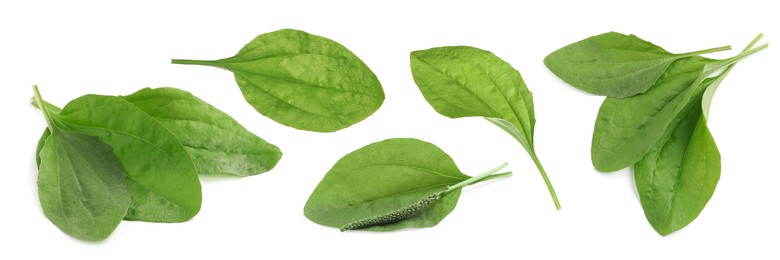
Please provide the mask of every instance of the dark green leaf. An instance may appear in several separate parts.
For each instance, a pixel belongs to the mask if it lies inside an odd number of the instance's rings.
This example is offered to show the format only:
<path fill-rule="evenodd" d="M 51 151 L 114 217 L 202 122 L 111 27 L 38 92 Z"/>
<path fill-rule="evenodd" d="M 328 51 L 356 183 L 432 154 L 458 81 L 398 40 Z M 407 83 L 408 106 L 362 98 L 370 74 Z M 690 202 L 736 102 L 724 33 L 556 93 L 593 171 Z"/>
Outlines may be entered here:
<path fill-rule="evenodd" d="M 92 95 L 85 95 L 70 102 L 58 113 L 51 115 L 57 124 L 69 130 L 97 137 L 103 142 L 112 147 L 114 153 L 127 173 L 127 189 L 134 200 L 124 219 L 158 222 L 179 222 L 188 220 L 198 213 L 201 203 L 201 187 L 193 164 L 185 149 L 172 134 L 148 115 L 132 104 L 119 97 Z"/>
<path fill-rule="evenodd" d="M 412 227 L 417 228 L 435 226 L 454 209 L 460 194 L 460 188 L 456 187 L 448 192 L 448 186 L 456 185 L 470 178 L 459 170 L 450 157 L 435 145 L 416 139 L 390 139 L 365 146 L 345 156 L 336 163 L 317 186 L 308 200 L 304 209 L 305 216 L 317 224 L 344 229 L 361 228 L 373 231 L 388 231 Z M 419 202 L 445 190 L 443 195 L 423 205 Z M 370 225 L 362 225 L 368 220 Z M 414 209 L 409 206 L 421 206 Z M 415 211 L 403 213 L 408 210 Z"/>
<path fill-rule="evenodd" d="M 707 127 L 706 121 L 702 114 L 701 106 L 693 106 L 687 114 L 674 129 L 670 136 L 660 142 L 639 161 L 634 166 L 636 184 L 646 217 L 655 230 L 662 235 L 667 235 L 686 226 L 694 220 L 703 209 L 713 194 L 720 176 L 720 155 L 714 140 Z"/>
<path fill-rule="evenodd" d="M 43 212 L 48 219 L 65 233 L 82 240 L 97 241 L 107 238 L 118 225 L 125 215 L 131 203 L 131 198 L 127 191 L 125 181 L 125 172 L 109 146 L 100 142 L 97 138 L 53 127 L 52 131 L 46 130 L 39 154 L 38 192 Z"/>
<path fill-rule="evenodd" d="M 503 129 L 517 140 L 526 150 L 534 161 L 543 177 L 553 198 L 556 208 L 560 208 L 556 195 L 534 151 L 533 134 L 535 121 L 533 99 L 519 72 L 491 52 L 468 46 L 451 46 L 411 52 L 411 69 L 415 82 L 429 104 L 442 115 L 453 118 L 480 116 Z"/>
<path fill-rule="evenodd" d="M 680 54 L 673 54 L 649 42 L 643 40 L 634 35 L 626 35 L 614 32 L 610 32 L 588 38 L 564 47 L 548 55 L 544 60 L 545 65 L 556 75 L 564 81 L 577 88 L 593 94 L 617 98 L 624 98 L 643 93 L 650 89 L 667 70 L 670 65 L 676 60 L 701 54 L 730 49 L 730 46 Z"/>
<path fill-rule="evenodd" d="M 176 64 L 194 64 L 221 67 L 234 72 L 236 80 L 246 100 L 260 113 L 284 125 L 299 129 L 322 132 L 331 132 L 347 127 L 364 119 L 376 111 L 383 103 L 384 93 L 378 80 L 371 70 L 356 56 L 343 46 L 329 39 L 297 30 L 285 29 L 258 36 L 232 57 L 213 61 L 185 60 L 172 60 Z"/>
<path fill-rule="evenodd" d="M 247 176 L 260 174 L 273 168 L 280 159 L 282 154 L 278 147 L 265 141 L 247 130 L 231 117 L 188 92 L 173 88 L 159 88 L 155 89 L 145 88 L 131 95 L 122 97 L 152 117 L 174 135 L 186 149 L 193 161 L 198 172 L 202 174 L 227 174 L 239 176 Z"/>

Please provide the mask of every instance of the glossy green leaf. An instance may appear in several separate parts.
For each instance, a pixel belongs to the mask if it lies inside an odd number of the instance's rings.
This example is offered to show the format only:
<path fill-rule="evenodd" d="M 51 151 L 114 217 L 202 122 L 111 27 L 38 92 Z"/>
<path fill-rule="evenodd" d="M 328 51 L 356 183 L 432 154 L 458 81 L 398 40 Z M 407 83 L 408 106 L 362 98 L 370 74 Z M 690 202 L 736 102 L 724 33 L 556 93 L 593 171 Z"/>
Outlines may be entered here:
<path fill-rule="evenodd" d="M 557 76 L 574 87 L 593 94 L 617 98 L 624 98 L 647 92 L 666 72 L 668 67 L 676 60 L 697 55 L 730 49 L 729 46 L 679 54 L 673 54 L 656 45 L 641 39 L 634 35 L 626 35 L 614 32 L 610 32 L 594 36 L 566 46 L 548 55 L 544 60 L 545 65 Z"/>
<path fill-rule="evenodd" d="M 556 207 L 561 208 L 551 184 L 534 151 L 533 135 L 535 120 L 532 94 L 526 86 L 519 72 L 491 52 L 468 46 L 450 46 L 411 52 L 411 68 L 414 80 L 427 102 L 439 113 L 450 118 L 481 116 L 510 134 L 524 147 L 536 164 L 550 192 Z"/>
<path fill-rule="evenodd" d="M 227 174 L 239 176 L 248 176 L 260 174 L 273 168 L 280 159 L 282 154 L 278 147 L 269 143 L 248 131 L 235 120 L 226 114 L 188 92 L 173 88 L 159 88 L 155 89 L 145 88 L 122 98 L 133 104 L 149 115 L 174 135 L 186 149 L 196 167 L 198 173 L 205 174 Z"/>
<path fill-rule="evenodd" d="M 111 147 L 127 174 L 127 188 L 133 202 L 124 219 L 157 222 L 180 222 L 188 220 L 198 213 L 201 203 L 201 187 L 193 164 L 185 149 L 173 135 L 151 117 L 132 104 L 119 97 L 92 95 L 85 95 L 70 102 L 58 113 L 52 114 L 52 118 L 65 129 L 97 137 Z"/>
<path fill-rule="evenodd" d="M 260 35 L 253 40 L 232 57 L 213 61 L 189 60 L 172 60 L 176 64 L 193 64 L 219 67 L 232 71 L 239 86 L 247 102 L 259 112 L 277 122 L 297 129 L 322 132 L 332 132 L 349 126 L 366 118 L 375 112 L 383 103 L 384 95 L 380 82 L 370 69 L 353 53 L 335 41 L 296 30 L 285 29 Z"/>
<path fill-rule="evenodd" d="M 308 200 L 304 209 L 305 216 L 315 223 L 331 227 L 347 229 L 359 228 L 372 231 L 390 231 L 405 228 L 418 228 L 435 226 L 453 210 L 460 195 L 460 186 L 456 186 L 448 192 L 448 187 L 469 180 L 470 176 L 463 174 L 448 155 L 434 145 L 417 139 L 390 139 L 371 144 L 352 152 L 338 161 L 320 182 Z M 447 191 L 439 197 L 424 206 L 421 202 L 442 191 Z M 357 224 L 370 220 L 371 225 L 365 226 Z M 497 174 L 492 177 L 503 177 L 509 174 Z M 415 210 L 404 215 L 404 210 Z M 409 208 L 416 205 L 421 207 L 415 209 Z M 387 219 L 391 214 L 393 218 Z"/>

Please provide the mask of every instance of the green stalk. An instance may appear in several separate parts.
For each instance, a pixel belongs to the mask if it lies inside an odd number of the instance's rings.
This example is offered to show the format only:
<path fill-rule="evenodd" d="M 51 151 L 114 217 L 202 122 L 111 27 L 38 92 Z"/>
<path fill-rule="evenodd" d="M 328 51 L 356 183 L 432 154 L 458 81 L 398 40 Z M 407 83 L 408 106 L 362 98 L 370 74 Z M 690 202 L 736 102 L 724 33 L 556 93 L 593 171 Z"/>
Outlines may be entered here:
<path fill-rule="evenodd" d="M 680 56 L 685 57 L 689 57 L 698 55 L 711 53 L 723 51 L 731 50 L 731 45 L 726 45 L 728 46 L 724 46 L 713 48 L 697 51 L 679 54 L 677 55 Z"/>
<path fill-rule="evenodd" d="M 555 191 L 546 173 L 533 148 L 533 143 L 526 139 L 524 135 L 511 123 L 505 120 L 496 118 L 491 118 L 485 117 L 486 120 L 492 123 L 500 128 L 517 140 L 530 156 L 534 162 L 542 177 L 546 185 L 557 210 L 560 210 L 561 207 Z"/>
<path fill-rule="evenodd" d="M 540 172 L 547 187 L 550 193 L 556 207 L 556 210 L 560 210 L 561 206 L 557 197 L 557 195 L 552 186 L 551 182 L 548 177 L 543 167 L 535 153 L 536 152 L 529 152 L 530 155 L 536 166 Z"/>
<path fill-rule="evenodd" d="M 34 97 L 33 96 L 36 105 L 41 111 L 45 120 L 50 131 L 53 131 L 52 126 L 52 122 L 48 111 L 38 89 L 37 85 L 33 85 Z"/>
<path fill-rule="evenodd" d="M 474 184 L 490 180 L 495 179 L 503 178 L 512 176 L 514 174 L 510 171 L 506 172 L 490 175 L 482 179 L 477 182 L 473 183 Z"/>
<path fill-rule="evenodd" d="M 705 120 L 708 117 L 711 104 L 712 96 L 717 89 L 717 88 L 724 79 L 730 72 L 736 64 L 728 65 L 720 75 L 718 75 L 714 82 L 705 90 L 704 95 L 705 97 L 709 96 L 711 98 L 707 99 L 705 98 L 702 103 L 703 115 L 705 116 Z M 740 53 L 744 53 L 750 51 L 757 42 L 763 37 L 763 33 L 759 33 L 759 35 L 754 38 Z"/>
<path fill-rule="evenodd" d="M 705 72 L 704 70 L 703 75 L 708 76 L 727 66 L 734 64 L 756 53 L 768 48 L 768 42 L 759 46 L 746 51 L 744 51 L 739 54 L 735 56 L 721 61 L 716 63 L 710 67 L 705 67 Z M 761 35 L 756 38 L 760 39 Z"/>
<path fill-rule="evenodd" d="M 445 193 L 473 184 L 482 180 L 490 176 L 499 171 L 508 165 L 506 162 L 486 172 L 470 178 L 461 182 L 447 187 Z M 503 173 L 499 175 L 495 175 L 494 179 L 495 178 L 503 177 L 507 177 L 511 176 L 511 172 L 507 173 Z"/>
<path fill-rule="evenodd" d="M 199 60 L 179 59 L 172 59 L 171 62 L 172 64 L 193 65 L 200 65 L 218 67 L 223 67 L 223 66 L 220 61 L 215 61 Z"/>

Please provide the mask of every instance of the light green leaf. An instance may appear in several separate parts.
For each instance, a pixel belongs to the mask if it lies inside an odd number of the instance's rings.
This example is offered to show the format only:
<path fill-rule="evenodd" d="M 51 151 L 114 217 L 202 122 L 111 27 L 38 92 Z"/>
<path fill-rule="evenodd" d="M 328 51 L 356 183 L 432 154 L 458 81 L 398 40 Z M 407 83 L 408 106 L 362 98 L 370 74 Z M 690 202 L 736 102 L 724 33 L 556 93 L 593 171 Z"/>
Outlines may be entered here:
<path fill-rule="evenodd" d="M 315 223 L 327 226 L 346 229 L 360 228 L 372 231 L 388 231 L 406 228 L 434 227 L 453 210 L 460 194 L 460 186 L 454 186 L 471 178 L 459 170 L 450 157 L 434 145 L 417 139 L 390 139 L 371 144 L 352 152 L 338 161 L 317 186 L 308 200 L 304 209 L 305 216 Z M 439 197 L 407 214 L 401 213 L 437 193 L 441 193 Z M 385 222 L 369 221 L 373 225 L 363 226 L 350 224 L 372 219 L 381 218 L 385 216 Z M 494 178 L 509 175 L 498 173 Z M 387 219 L 388 214 L 395 214 L 393 218 Z M 453 186 L 453 190 L 448 190 L 448 186 Z"/>
<path fill-rule="evenodd" d="M 566 46 L 548 55 L 544 60 L 545 65 L 557 76 L 574 87 L 593 94 L 617 98 L 624 98 L 644 93 L 653 86 L 675 60 L 718 51 L 729 50 L 729 46 L 710 49 L 680 54 L 673 54 L 661 48 L 634 35 L 626 35 L 614 32 L 603 33 Z"/>
<path fill-rule="evenodd" d="M 298 129 L 321 132 L 330 132 L 345 128 L 366 118 L 375 112 L 383 104 L 384 94 L 380 82 L 369 68 L 353 53 L 335 41 L 298 30 L 286 29 L 260 35 L 253 40 L 232 57 L 213 61 L 189 60 L 172 60 L 176 64 L 193 64 L 220 67 L 232 71 L 246 101 L 260 113 L 279 123 Z"/>
<path fill-rule="evenodd" d="M 235 120 L 226 114 L 188 92 L 173 88 L 159 88 L 155 89 L 145 88 L 122 98 L 133 104 L 149 115 L 174 135 L 186 149 L 193 161 L 199 174 L 227 174 L 239 176 L 248 176 L 260 174 L 273 168 L 280 159 L 282 154 L 278 147 L 269 143 L 248 131 Z"/>
<path fill-rule="evenodd" d="M 416 84 L 429 104 L 439 113 L 450 118 L 481 116 L 513 136 L 527 151 L 539 170 L 558 209 L 560 208 L 555 192 L 534 150 L 533 134 L 535 122 L 533 98 L 518 71 L 491 52 L 468 46 L 449 46 L 411 52 L 411 69 Z"/>

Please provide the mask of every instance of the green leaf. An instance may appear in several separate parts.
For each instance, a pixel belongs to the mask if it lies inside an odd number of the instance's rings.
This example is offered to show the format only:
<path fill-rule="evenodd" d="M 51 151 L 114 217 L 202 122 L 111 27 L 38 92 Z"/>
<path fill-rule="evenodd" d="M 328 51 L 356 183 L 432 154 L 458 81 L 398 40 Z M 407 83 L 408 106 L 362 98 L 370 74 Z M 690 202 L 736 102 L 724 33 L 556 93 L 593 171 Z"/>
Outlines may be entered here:
<path fill-rule="evenodd" d="M 159 88 L 155 89 L 145 88 L 122 98 L 136 106 L 149 115 L 174 135 L 186 149 L 196 167 L 198 174 L 227 174 L 239 176 L 248 176 L 255 175 L 268 171 L 274 167 L 282 155 L 278 147 L 265 141 L 247 130 L 231 117 L 188 92 L 173 88 Z"/>
<path fill-rule="evenodd" d="M 68 130 L 98 137 L 102 142 L 112 147 L 114 153 L 127 173 L 127 188 L 133 201 L 124 219 L 157 222 L 180 222 L 188 220 L 197 214 L 201 205 L 201 187 L 193 164 L 185 149 L 173 135 L 151 117 L 132 104 L 119 97 L 94 95 L 85 95 L 70 102 L 58 113 L 51 115 L 58 125 Z"/>
<path fill-rule="evenodd" d="M 667 235 L 686 226 L 698 216 L 712 196 L 720 176 L 720 154 L 713 138 L 708 128 L 700 106 L 694 106 L 674 129 L 671 135 L 665 141 L 660 142 L 639 161 L 634 166 L 636 185 L 646 217 L 655 230 L 662 235 Z"/>
<path fill-rule="evenodd" d="M 411 52 L 411 69 L 416 84 L 429 104 L 439 113 L 450 118 L 481 116 L 504 130 L 516 139 L 525 149 L 534 161 L 548 187 L 556 207 L 560 208 L 557 198 L 550 182 L 534 151 L 533 135 L 535 120 L 532 94 L 526 86 L 519 72 L 491 52 L 468 46 L 450 46 Z"/>
<path fill-rule="evenodd" d="M 566 46 L 548 55 L 544 60 L 545 65 L 557 76 L 574 87 L 593 94 L 617 98 L 624 98 L 644 93 L 653 86 L 665 73 L 670 65 L 675 61 L 682 58 L 719 51 L 729 50 L 730 46 L 716 48 L 680 54 L 673 54 L 656 45 L 641 39 L 634 35 L 626 35 L 614 32 L 610 32 L 594 36 Z"/>
<path fill-rule="evenodd" d="M 380 82 L 370 69 L 353 53 L 335 41 L 298 30 L 285 29 L 260 35 L 253 40 L 232 57 L 213 61 L 191 60 L 172 60 L 173 64 L 195 64 L 224 68 L 233 72 L 236 80 L 247 102 L 259 112 L 277 122 L 297 129 L 321 132 L 330 132 L 345 128 L 366 118 L 375 112 L 383 104 L 384 94 Z"/>
<path fill-rule="evenodd" d="M 405 228 L 418 228 L 435 226 L 453 210 L 460 195 L 460 187 L 471 183 L 461 183 L 471 178 L 461 172 L 449 156 L 434 145 L 417 139 L 389 139 L 384 141 L 373 143 L 350 153 L 339 160 L 320 182 L 309 198 L 304 209 L 304 215 L 315 223 L 331 227 L 349 229 L 359 228 L 372 231 L 390 231 Z M 479 177 L 486 177 L 501 168 L 497 168 Z M 498 174 L 494 177 L 503 177 L 509 174 Z M 437 198 L 431 199 L 436 193 L 441 193 Z M 432 200 L 424 205 L 426 199 Z M 407 210 L 415 210 L 403 214 Z M 453 186 L 450 191 L 447 186 Z"/>
<path fill-rule="evenodd" d="M 113 232 L 125 215 L 132 201 L 126 189 L 124 170 L 108 145 L 99 142 L 97 138 L 51 126 L 51 131 L 47 129 L 44 141 L 39 154 L 38 195 L 44 214 L 50 221 L 64 232 L 76 238 L 91 241 L 104 240 Z"/>

